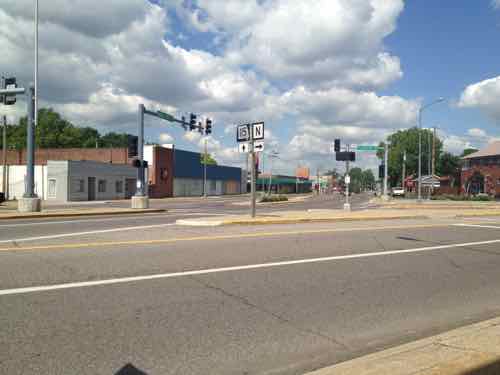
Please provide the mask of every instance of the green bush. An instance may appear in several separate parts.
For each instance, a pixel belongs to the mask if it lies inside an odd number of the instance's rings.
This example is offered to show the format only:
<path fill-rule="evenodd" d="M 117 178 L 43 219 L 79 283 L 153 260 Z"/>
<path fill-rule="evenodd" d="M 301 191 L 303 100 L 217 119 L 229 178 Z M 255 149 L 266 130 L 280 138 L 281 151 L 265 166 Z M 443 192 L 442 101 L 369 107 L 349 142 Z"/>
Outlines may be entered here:
<path fill-rule="evenodd" d="M 460 201 L 493 201 L 496 199 L 492 197 L 487 195 L 481 195 L 473 196 L 459 195 L 443 194 L 441 195 L 436 195 L 431 197 L 432 200 L 439 200 Z"/>
<path fill-rule="evenodd" d="M 286 196 L 282 195 L 264 195 L 260 200 L 260 202 L 264 203 L 265 202 L 273 202 L 288 201 L 288 199 Z"/>

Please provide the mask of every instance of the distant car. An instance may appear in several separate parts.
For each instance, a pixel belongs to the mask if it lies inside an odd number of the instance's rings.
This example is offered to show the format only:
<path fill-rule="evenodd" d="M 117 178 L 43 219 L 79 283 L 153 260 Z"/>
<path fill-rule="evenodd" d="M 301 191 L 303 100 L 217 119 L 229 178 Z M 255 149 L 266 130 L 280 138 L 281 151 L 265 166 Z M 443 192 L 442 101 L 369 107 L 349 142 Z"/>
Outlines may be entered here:
<path fill-rule="evenodd" d="M 396 187 L 392 188 L 392 196 L 396 196 L 403 197 L 405 196 L 405 191 L 403 187 Z"/>

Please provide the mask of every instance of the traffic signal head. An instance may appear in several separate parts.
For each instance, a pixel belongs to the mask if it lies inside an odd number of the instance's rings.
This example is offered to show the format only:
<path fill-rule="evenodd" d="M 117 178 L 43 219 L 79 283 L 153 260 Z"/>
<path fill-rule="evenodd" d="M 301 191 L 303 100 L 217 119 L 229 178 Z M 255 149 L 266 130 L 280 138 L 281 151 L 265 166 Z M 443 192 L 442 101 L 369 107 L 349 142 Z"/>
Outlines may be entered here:
<path fill-rule="evenodd" d="M 5 78 L 4 81 L 4 89 L 8 89 L 17 88 L 16 78 L 15 77 L 11 77 L 9 78 Z M 4 95 L 3 99 L 3 103 L 6 105 L 12 105 L 16 103 L 16 96 L 15 94 L 13 95 Z"/>
<path fill-rule="evenodd" d="M 138 154 L 138 136 L 128 135 L 127 142 L 128 140 L 128 157 L 131 158 L 136 157 Z"/>
<path fill-rule="evenodd" d="M 189 128 L 191 131 L 195 130 L 197 126 L 196 124 L 196 120 L 197 116 L 195 114 L 191 113 L 190 116 Z"/>
<path fill-rule="evenodd" d="M 198 129 L 199 133 L 203 134 L 203 129 L 202 124 L 200 121 L 198 124 Z"/>
<path fill-rule="evenodd" d="M 206 119 L 205 130 L 205 134 L 208 135 L 212 133 L 212 120 L 208 118 Z"/>
<path fill-rule="evenodd" d="M 385 166 L 382 164 L 383 165 L 379 165 L 379 177 L 380 179 L 385 178 Z"/>
<path fill-rule="evenodd" d="M 336 152 L 340 152 L 340 147 L 341 149 L 340 143 L 340 139 L 335 139 L 334 142 L 334 151 Z"/>
<path fill-rule="evenodd" d="M 181 118 L 182 124 L 181 124 L 185 131 L 186 129 L 187 131 L 187 125 L 185 116 L 182 116 Z"/>
<path fill-rule="evenodd" d="M 355 162 L 356 158 L 355 157 L 355 152 L 349 152 L 345 151 L 343 152 L 336 152 L 336 161 L 348 161 Z"/>

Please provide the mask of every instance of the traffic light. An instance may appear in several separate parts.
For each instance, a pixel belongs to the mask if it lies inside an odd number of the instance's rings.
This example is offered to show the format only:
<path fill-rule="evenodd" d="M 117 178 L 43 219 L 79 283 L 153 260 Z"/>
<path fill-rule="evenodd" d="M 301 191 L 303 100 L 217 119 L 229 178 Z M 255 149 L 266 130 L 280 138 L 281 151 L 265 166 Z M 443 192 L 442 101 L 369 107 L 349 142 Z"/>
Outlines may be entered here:
<path fill-rule="evenodd" d="M 181 117 L 182 125 L 183 129 L 186 130 L 187 130 L 187 125 L 185 116 L 183 116 Z"/>
<path fill-rule="evenodd" d="M 190 119 L 189 128 L 191 131 L 195 130 L 197 126 L 196 124 L 196 120 L 197 116 L 195 114 L 191 113 L 190 115 Z"/>
<path fill-rule="evenodd" d="M 198 129 L 199 133 L 203 134 L 203 131 L 202 122 L 200 122 L 202 121 L 198 122 Z"/>
<path fill-rule="evenodd" d="M 208 118 L 206 119 L 205 130 L 205 134 L 208 135 L 212 133 L 212 120 Z"/>
<path fill-rule="evenodd" d="M 381 164 L 383 165 L 379 165 L 379 178 L 381 179 L 385 177 L 385 165 Z"/>
<path fill-rule="evenodd" d="M 335 139 L 334 142 L 334 151 L 336 152 L 340 152 L 341 145 L 340 144 L 340 139 Z"/>
<path fill-rule="evenodd" d="M 128 157 L 131 158 L 136 157 L 138 154 L 138 136 L 128 135 L 127 139 Z"/>
<path fill-rule="evenodd" d="M 4 89 L 8 89 L 17 88 L 16 78 L 15 77 L 11 77 L 9 78 L 5 78 L 4 81 Z M 14 105 L 16 102 L 16 96 L 15 94 L 13 95 L 4 95 L 3 100 L 3 104 L 8 105 Z"/>

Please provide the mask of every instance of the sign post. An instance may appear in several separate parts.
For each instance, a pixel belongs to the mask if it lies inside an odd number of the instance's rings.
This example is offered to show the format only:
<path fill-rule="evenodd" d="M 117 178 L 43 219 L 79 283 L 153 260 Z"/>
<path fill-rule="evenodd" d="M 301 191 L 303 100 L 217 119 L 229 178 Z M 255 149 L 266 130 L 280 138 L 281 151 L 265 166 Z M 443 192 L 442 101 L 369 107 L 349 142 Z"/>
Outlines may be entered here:
<path fill-rule="evenodd" d="M 264 142 L 262 141 L 264 138 L 264 122 L 260 122 L 256 123 L 237 125 L 237 140 L 239 148 L 239 152 L 243 153 L 248 152 L 250 153 L 251 165 L 251 216 L 253 219 L 256 215 L 256 185 L 257 175 L 255 154 L 264 150 Z"/>
<path fill-rule="evenodd" d="M 346 161 L 346 174 L 344 180 L 346 187 L 345 191 L 346 195 L 346 201 L 344 205 L 344 210 L 347 211 L 351 211 L 351 206 L 349 200 L 350 180 L 349 170 L 350 164 L 349 158 L 347 158 Z M 347 152 L 349 152 L 349 145 L 347 145 Z"/>

